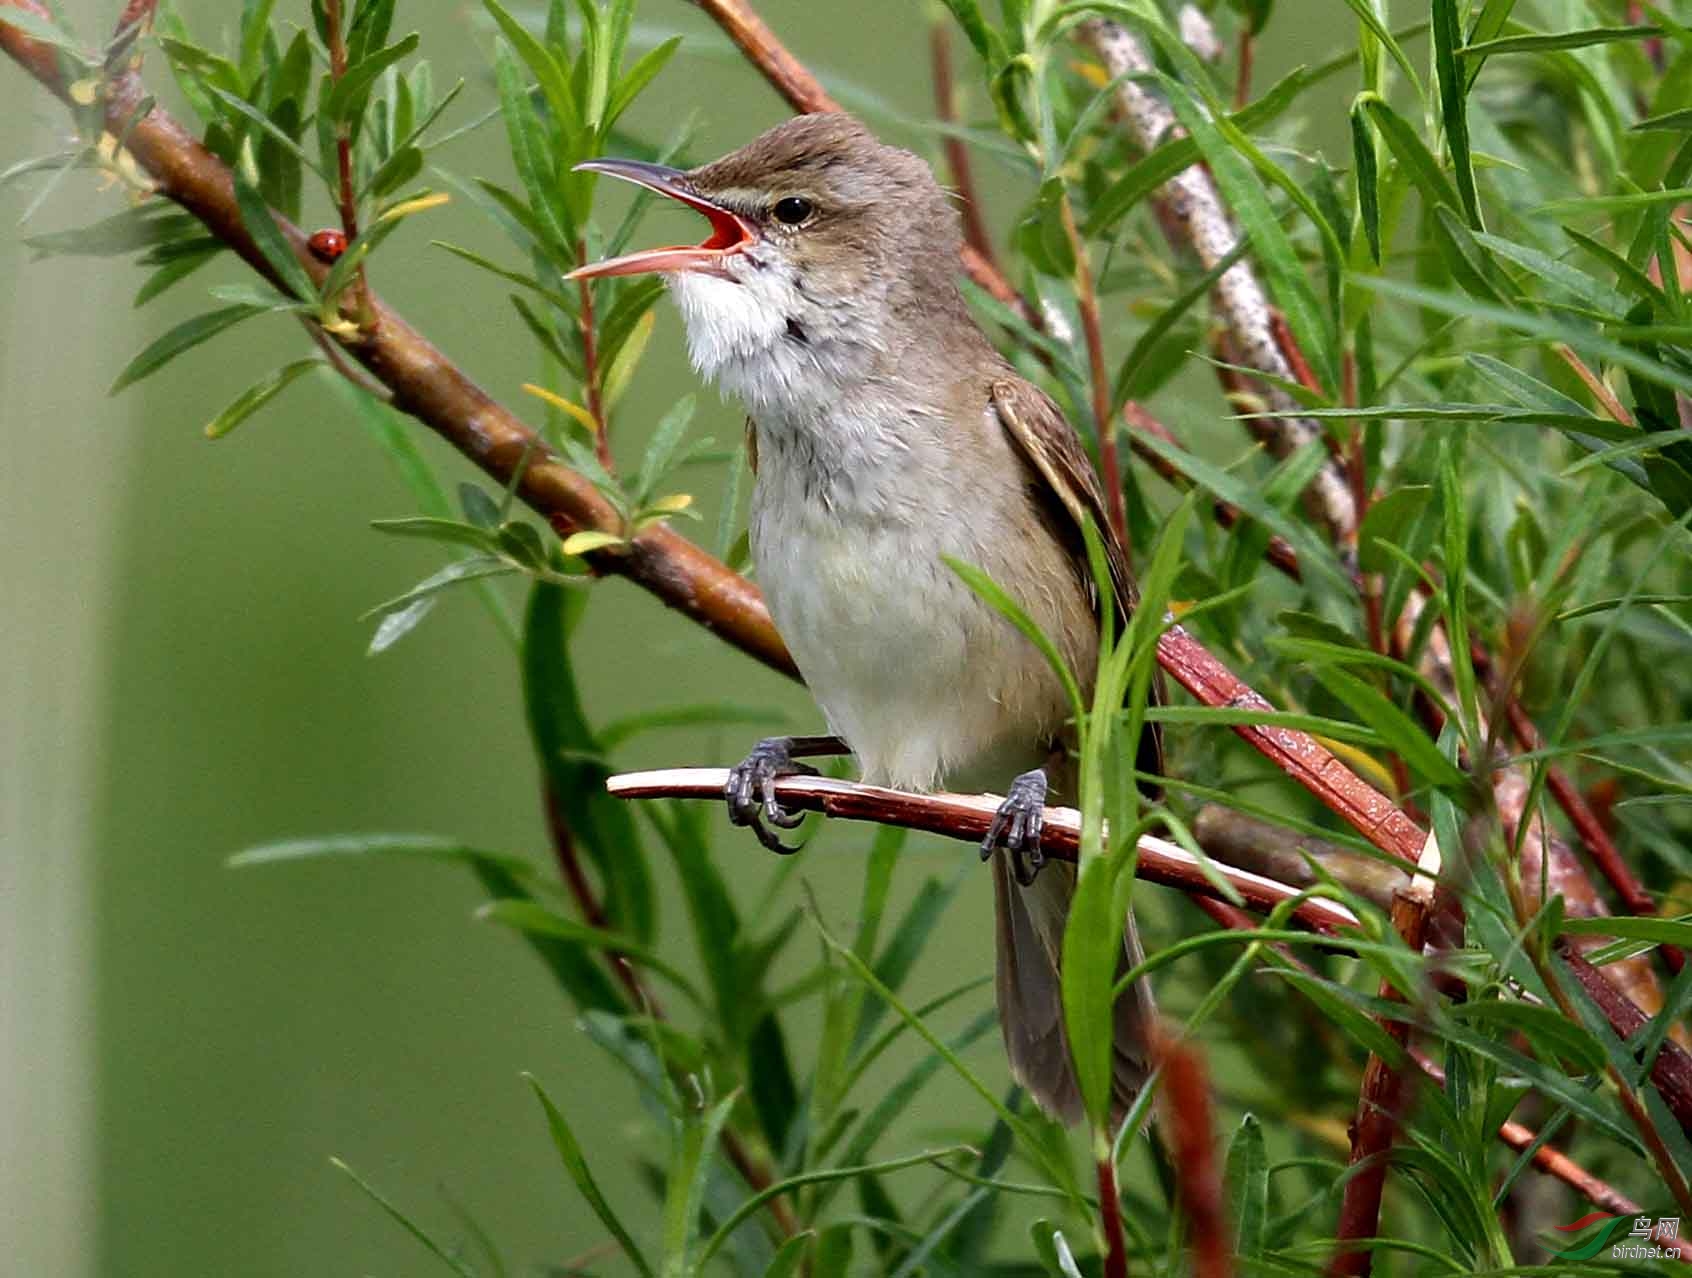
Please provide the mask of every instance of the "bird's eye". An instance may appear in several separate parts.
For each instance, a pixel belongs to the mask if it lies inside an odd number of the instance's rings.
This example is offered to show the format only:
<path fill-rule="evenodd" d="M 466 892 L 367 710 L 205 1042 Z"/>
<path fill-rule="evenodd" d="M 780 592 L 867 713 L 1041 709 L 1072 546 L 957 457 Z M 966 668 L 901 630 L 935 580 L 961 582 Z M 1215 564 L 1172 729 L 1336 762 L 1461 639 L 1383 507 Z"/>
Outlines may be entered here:
<path fill-rule="evenodd" d="M 778 221 L 791 226 L 797 226 L 807 221 L 814 213 L 814 205 L 809 199 L 797 196 L 788 196 L 777 201 L 773 208 L 773 214 Z"/>

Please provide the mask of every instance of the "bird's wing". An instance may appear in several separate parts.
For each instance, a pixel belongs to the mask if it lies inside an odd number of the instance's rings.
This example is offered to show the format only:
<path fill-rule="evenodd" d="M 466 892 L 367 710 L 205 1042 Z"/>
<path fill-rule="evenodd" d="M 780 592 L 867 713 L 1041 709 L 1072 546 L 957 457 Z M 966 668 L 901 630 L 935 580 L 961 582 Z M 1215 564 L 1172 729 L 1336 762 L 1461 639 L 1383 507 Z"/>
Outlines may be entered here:
<path fill-rule="evenodd" d="M 1074 536 L 1066 539 L 1077 559 L 1077 571 L 1091 591 L 1092 576 L 1080 530 L 1090 518 L 1104 547 L 1117 613 L 1124 625 L 1138 601 L 1138 591 L 1125 547 L 1110 524 L 1102 485 L 1078 435 L 1049 396 L 1022 378 L 1004 377 L 991 382 L 990 397 L 1002 425 L 1041 483 L 1042 494 L 1061 528 L 1066 525 Z M 1147 724 L 1141 743 L 1139 765 L 1142 771 L 1162 772 L 1161 736 L 1156 724 Z M 1151 701 L 1164 701 L 1161 673 L 1152 680 Z"/>
<path fill-rule="evenodd" d="M 989 392 L 998 417 L 1019 451 L 1043 483 L 1045 497 L 1062 515 L 1061 526 L 1074 535 L 1064 539 L 1078 549 L 1078 572 L 1090 584 L 1093 576 L 1086 562 L 1081 528 L 1090 517 L 1106 552 L 1119 617 L 1126 621 L 1139 597 L 1125 549 L 1109 521 L 1103 488 L 1080 440 L 1052 399 L 1032 384 L 1019 378 L 1007 377 L 993 381 Z"/>

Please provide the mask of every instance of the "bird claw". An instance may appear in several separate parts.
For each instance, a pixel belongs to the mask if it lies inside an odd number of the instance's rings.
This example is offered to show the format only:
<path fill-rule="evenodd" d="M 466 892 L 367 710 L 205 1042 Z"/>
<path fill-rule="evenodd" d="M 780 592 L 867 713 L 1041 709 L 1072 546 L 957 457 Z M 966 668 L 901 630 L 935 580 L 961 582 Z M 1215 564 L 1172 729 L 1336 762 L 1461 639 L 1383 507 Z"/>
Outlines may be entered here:
<path fill-rule="evenodd" d="M 786 811 L 775 794 L 774 783 L 778 777 L 793 775 L 816 775 L 816 769 L 793 759 L 787 737 L 761 740 L 743 761 L 731 769 L 723 791 L 732 825 L 750 828 L 763 846 L 781 855 L 788 855 L 800 850 L 800 845 L 788 845 L 767 827 L 794 829 L 804 821 L 804 813 Z"/>
<path fill-rule="evenodd" d="M 981 860 L 986 861 L 1001 847 L 1008 853 L 1013 876 L 1019 885 L 1027 887 L 1033 884 L 1046 862 L 1042 846 L 1045 801 L 1048 790 L 1048 778 L 1041 768 L 1018 775 L 1012 782 L 1006 797 L 998 809 L 981 844 Z"/>

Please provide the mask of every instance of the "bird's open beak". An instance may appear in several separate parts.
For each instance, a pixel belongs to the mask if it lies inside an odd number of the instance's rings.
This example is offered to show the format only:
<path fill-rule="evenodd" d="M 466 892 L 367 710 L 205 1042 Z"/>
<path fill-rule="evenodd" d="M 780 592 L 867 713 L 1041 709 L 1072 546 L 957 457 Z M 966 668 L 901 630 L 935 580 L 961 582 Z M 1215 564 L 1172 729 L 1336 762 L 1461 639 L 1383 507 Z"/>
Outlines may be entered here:
<path fill-rule="evenodd" d="M 753 226 L 734 213 L 698 195 L 690 187 L 682 171 L 658 164 L 624 159 L 599 159 L 576 164 L 575 170 L 602 173 L 628 181 L 671 198 L 703 214 L 711 222 L 712 234 L 697 246 L 671 246 L 640 251 L 589 264 L 572 271 L 566 278 L 585 279 L 645 273 L 667 273 L 716 268 L 727 257 L 738 252 L 756 236 Z"/>

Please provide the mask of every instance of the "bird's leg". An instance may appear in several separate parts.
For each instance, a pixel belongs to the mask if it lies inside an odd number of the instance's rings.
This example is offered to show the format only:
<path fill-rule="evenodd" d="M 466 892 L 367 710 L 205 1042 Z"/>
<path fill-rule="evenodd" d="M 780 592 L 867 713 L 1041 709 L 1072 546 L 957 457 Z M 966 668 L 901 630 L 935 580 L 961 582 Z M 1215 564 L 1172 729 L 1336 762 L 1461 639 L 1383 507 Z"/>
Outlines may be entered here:
<path fill-rule="evenodd" d="M 796 852 L 799 848 L 785 844 L 764 823 L 786 829 L 797 827 L 803 820 L 803 813 L 791 813 L 782 808 L 775 794 L 774 782 L 778 777 L 792 775 L 816 775 L 816 769 L 798 760 L 802 757 L 846 754 L 850 751 L 841 738 L 834 736 L 786 736 L 761 739 L 743 761 L 730 770 L 724 793 L 732 824 L 750 828 L 766 848 L 783 855 Z"/>
<path fill-rule="evenodd" d="M 1030 886 L 1036 879 L 1046 860 L 1042 846 L 1044 811 L 1050 783 L 1048 769 L 1063 757 L 1062 748 L 1054 746 L 1046 765 L 1015 776 L 981 844 L 981 860 L 986 861 L 1002 846 L 1010 858 L 1013 876 L 1022 887 Z"/>

